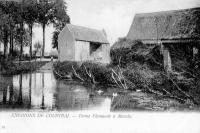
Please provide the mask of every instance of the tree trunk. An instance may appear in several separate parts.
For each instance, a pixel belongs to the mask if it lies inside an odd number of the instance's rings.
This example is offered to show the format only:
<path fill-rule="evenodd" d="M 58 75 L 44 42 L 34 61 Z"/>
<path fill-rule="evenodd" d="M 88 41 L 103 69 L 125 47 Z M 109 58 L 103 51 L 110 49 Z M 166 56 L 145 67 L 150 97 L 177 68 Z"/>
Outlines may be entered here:
<path fill-rule="evenodd" d="M 29 108 L 31 108 L 31 104 L 32 98 L 31 100 L 32 88 L 32 73 L 30 73 L 29 84 L 29 101 L 30 99 L 29 104 Z"/>
<path fill-rule="evenodd" d="M 4 41 L 4 57 L 6 60 L 7 56 L 7 43 L 8 42 Z"/>
<path fill-rule="evenodd" d="M 44 99 L 44 73 L 42 73 L 42 103 L 41 108 L 44 109 L 45 108 Z"/>
<path fill-rule="evenodd" d="M 21 42 L 20 46 L 21 44 L 20 49 L 20 60 L 19 58 L 20 62 L 22 60 L 23 48 L 23 27 L 24 29 L 23 25 L 24 27 L 23 20 L 24 22 L 23 18 L 21 18 L 20 23 L 20 44 Z M 24 0 L 22 0 L 21 7 L 21 14 L 19 15 L 22 15 L 23 11 L 24 4 Z"/>
<path fill-rule="evenodd" d="M 11 35 L 12 33 L 10 29 L 10 43 L 9 54 L 12 55 L 11 48 L 12 50 L 12 44 L 11 46 L 12 41 L 11 43 L 12 39 Z"/>
<path fill-rule="evenodd" d="M 20 30 L 21 28 L 20 33 L 20 44 L 21 42 L 20 46 L 21 44 L 20 49 L 20 60 L 19 58 L 20 62 L 22 60 L 23 48 L 23 22 L 21 22 L 20 25 Z"/>
<path fill-rule="evenodd" d="M 12 57 L 13 55 L 13 34 L 11 29 L 10 34 L 10 48 L 9 52 Z"/>
<path fill-rule="evenodd" d="M 4 59 L 7 59 L 7 52 L 8 38 L 8 34 L 9 34 L 7 30 L 8 29 L 3 29 L 3 33 L 4 33 L 3 37 L 4 49 Z"/>
<path fill-rule="evenodd" d="M 43 45 L 42 52 L 42 56 L 44 59 L 45 47 L 45 27 L 46 29 L 45 24 L 43 24 L 42 28 L 43 26 Z"/>
<path fill-rule="evenodd" d="M 7 61 L 7 56 L 8 58 L 7 54 L 7 50 L 8 44 L 7 35 L 6 33 L 4 40 L 4 57 Z"/>
<path fill-rule="evenodd" d="M 12 34 L 12 39 L 11 37 L 12 42 L 11 46 L 12 44 L 12 48 L 11 51 L 13 55 L 14 49 L 14 42 L 13 44 L 14 40 L 13 33 Z"/>
<path fill-rule="evenodd" d="M 22 74 L 20 74 L 19 81 L 19 90 L 18 101 L 17 101 L 19 105 L 22 105 L 23 104 L 22 91 L 22 82 L 23 84 L 22 78 Z"/>
<path fill-rule="evenodd" d="M 31 39 L 30 44 L 30 60 L 32 60 L 32 25 L 30 25 L 30 35 Z"/>

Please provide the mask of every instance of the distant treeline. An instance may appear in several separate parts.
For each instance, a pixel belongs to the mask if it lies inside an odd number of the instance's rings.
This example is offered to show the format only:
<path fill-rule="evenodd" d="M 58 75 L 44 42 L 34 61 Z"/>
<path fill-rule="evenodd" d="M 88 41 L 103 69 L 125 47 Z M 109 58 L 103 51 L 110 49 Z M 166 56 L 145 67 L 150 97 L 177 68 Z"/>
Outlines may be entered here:
<path fill-rule="evenodd" d="M 45 29 L 47 25 L 52 24 L 55 30 L 53 34 L 54 34 L 52 40 L 52 47 L 56 48 L 57 46 L 57 37 L 59 33 L 65 25 L 66 23 L 70 23 L 70 19 L 66 12 L 67 8 L 66 3 L 62 0 L 34 0 L 8 1 L 4 0 L 6 1 L 0 1 L 0 41 L 1 47 L 3 43 L 3 52 L 2 54 L 4 58 L 5 59 L 11 56 L 15 56 L 19 57 L 20 60 L 22 60 L 23 51 L 23 47 L 25 46 L 29 46 L 30 48 L 30 58 L 35 53 L 36 54 L 38 50 L 42 51 L 42 56 L 44 56 L 45 44 Z M 36 24 L 41 26 L 43 30 L 43 42 L 42 46 L 37 45 L 39 44 L 34 45 L 35 49 L 35 51 L 33 52 L 32 44 L 33 28 Z"/>

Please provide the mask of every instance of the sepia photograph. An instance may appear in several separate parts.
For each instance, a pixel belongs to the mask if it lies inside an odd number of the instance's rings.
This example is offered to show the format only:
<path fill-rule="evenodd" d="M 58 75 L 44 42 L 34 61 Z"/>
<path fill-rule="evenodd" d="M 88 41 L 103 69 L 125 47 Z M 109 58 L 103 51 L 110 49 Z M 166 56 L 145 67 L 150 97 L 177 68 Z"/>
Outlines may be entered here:
<path fill-rule="evenodd" d="M 200 8 L 200 0 L 85 0 L 0 0 L 0 132 L 5 133 L 20 132 L 58 132 L 81 133 L 85 132 L 106 133 L 160 133 L 164 132 L 177 133 L 200 133 L 200 128 L 197 126 L 200 121 Z M 35 126 L 40 127 L 48 125 L 48 130 L 37 130 Z M 136 126 L 134 128 L 128 127 L 132 125 Z M 57 125 L 59 129 L 53 130 Z M 22 127 L 19 130 L 15 127 Z"/>

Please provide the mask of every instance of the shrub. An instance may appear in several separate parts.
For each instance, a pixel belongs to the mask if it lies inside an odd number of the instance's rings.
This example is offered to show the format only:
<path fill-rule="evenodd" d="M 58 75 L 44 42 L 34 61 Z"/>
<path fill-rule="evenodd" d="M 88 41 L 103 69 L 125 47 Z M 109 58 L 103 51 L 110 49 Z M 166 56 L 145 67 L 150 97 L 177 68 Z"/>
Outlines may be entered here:
<path fill-rule="evenodd" d="M 143 44 L 142 42 L 138 40 L 134 41 L 129 41 L 131 40 L 123 39 L 125 40 L 120 40 L 120 41 L 114 44 L 118 46 L 113 46 L 110 53 L 112 66 L 113 65 L 119 65 L 124 68 L 125 68 L 131 63 L 137 62 L 141 64 L 147 64 L 151 67 L 158 70 L 159 68 L 160 70 L 162 66 L 163 68 L 162 61 L 162 55 L 160 54 L 160 50 L 159 46 L 153 45 L 152 46 L 150 45 Z"/>
<path fill-rule="evenodd" d="M 113 84 L 113 80 L 111 78 L 111 72 L 112 74 L 111 68 L 110 68 L 107 66 L 100 64 L 90 62 L 86 62 L 81 65 L 81 70 L 84 70 L 84 67 L 91 72 L 94 77 L 95 81 L 100 83 L 101 84 Z M 85 71 L 82 72 L 85 73 Z"/>
<path fill-rule="evenodd" d="M 79 67 L 77 62 L 67 61 L 65 62 L 58 62 L 54 63 L 53 67 L 55 71 L 56 70 L 60 75 L 60 76 L 64 76 L 69 74 L 73 71 L 72 66 L 73 66 L 76 71 L 78 67 Z"/>
<path fill-rule="evenodd" d="M 140 89 L 145 90 L 152 87 L 153 80 L 158 74 L 157 72 L 153 72 L 153 71 L 149 69 L 147 65 L 142 65 L 138 63 L 131 63 L 126 69 L 125 68 L 123 73 L 126 78 L 133 83 L 134 83 L 135 86 L 133 86 L 137 89 Z M 133 88 L 129 87 L 132 89 L 135 89 Z"/>
<path fill-rule="evenodd" d="M 63 77 L 68 77 L 65 75 L 69 75 L 73 73 L 72 77 L 73 79 L 77 79 L 77 76 L 74 74 L 74 70 L 80 77 L 86 82 L 92 82 L 93 78 L 94 78 L 95 82 L 99 83 L 100 84 L 105 85 L 112 84 L 113 82 L 111 78 L 111 69 L 107 66 L 104 65 L 91 62 L 82 62 L 84 63 L 76 62 L 67 61 L 65 62 L 58 62 L 54 64 L 54 71 L 55 71 L 60 74 L 59 75 Z M 93 76 L 93 77 L 90 77 L 90 73 Z M 74 69 L 75 70 L 72 69 L 72 65 Z"/>
<path fill-rule="evenodd" d="M 42 66 L 48 62 L 21 62 L 20 64 L 16 62 L 17 63 L 15 63 L 11 61 L 3 61 L 5 62 L 1 62 L 1 68 L 2 66 L 1 74 L 4 75 L 14 75 L 23 73 L 27 73 L 31 71 L 34 71 L 38 69 Z"/>

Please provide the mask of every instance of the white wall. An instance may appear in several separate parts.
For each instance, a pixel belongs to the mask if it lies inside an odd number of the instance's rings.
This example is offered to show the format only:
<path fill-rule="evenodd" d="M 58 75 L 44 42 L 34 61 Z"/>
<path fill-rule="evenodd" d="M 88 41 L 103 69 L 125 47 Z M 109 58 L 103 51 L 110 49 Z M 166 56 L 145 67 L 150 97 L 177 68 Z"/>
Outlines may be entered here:
<path fill-rule="evenodd" d="M 90 43 L 88 42 L 80 41 L 76 41 L 75 44 L 75 61 L 82 61 L 89 60 L 89 58 L 90 54 L 89 56 L 90 50 Z"/>
<path fill-rule="evenodd" d="M 59 35 L 58 40 L 58 57 L 59 61 L 63 62 L 64 61 L 74 61 L 75 57 L 75 52 L 74 54 L 75 48 L 74 49 L 75 45 L 75 41 L 73 36 L 67 27 L 67 25 Z"/>

